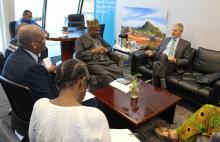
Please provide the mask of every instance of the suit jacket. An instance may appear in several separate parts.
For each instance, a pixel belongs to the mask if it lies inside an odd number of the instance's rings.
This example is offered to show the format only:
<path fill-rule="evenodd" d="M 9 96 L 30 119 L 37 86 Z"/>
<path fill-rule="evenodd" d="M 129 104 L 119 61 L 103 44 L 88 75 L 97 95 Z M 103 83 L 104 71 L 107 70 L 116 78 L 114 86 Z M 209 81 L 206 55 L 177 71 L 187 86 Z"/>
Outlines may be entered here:
<path fill-rule="evenodd" d="M 30 88 L 31 89 L 34 100 L 35 101 L 39 99 L 40 98 L 48 98 L 52 99 L 58 96 L 58 92 L 47 71 L 45 67 L 35 61 L 33 57 L 27 52 L 22 48 L 18 48 L 15 52 L 10 55 L 6 61 L 6 62 L 3 69 L 2 75 L 8 79 L 12 81 L 26 86 Z"/>
<path fill-rule="evenodd" d="M 178 73 L 180 73 L 184 72 L 183 67 L 185 65 L 189 64 L 191 60 L 192 56 L 191 51 L 191 44 L 190 42 L 185 40 L 181 38 L 180 39 L 178 43 L 176 48 L 174 57 L 178 60 L 177 61 L 176 65 L 177 65 L 176 69 Z M 160 54 L 164 53 L 163 52 L 166 48 L 166 47 L 172 38 L 173 37 L 168 37 L 163 40 L 162 41 L 158 49 L 157 47 L 153 52 L 154 57 L 155 55 L 155 60 Z"/>

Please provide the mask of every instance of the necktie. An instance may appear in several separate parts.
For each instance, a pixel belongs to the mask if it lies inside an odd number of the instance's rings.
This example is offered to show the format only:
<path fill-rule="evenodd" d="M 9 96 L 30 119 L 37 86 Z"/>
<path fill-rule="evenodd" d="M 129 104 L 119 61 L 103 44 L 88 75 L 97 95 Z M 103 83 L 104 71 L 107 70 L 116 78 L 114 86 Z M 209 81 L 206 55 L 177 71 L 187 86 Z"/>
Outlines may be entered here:
<path fill-rule="evenodd" d="M 38 57 L 38 63 L 42 64 L 43 61 L 42 61 L 40 57 Z"/>
<path fill-rule="evenodd" d="M 168 58 L 173 58 L 174 57 L 175 47 L 175 43 L 176 41 L 177 40 L 173 39 L 168 53 Z"/>

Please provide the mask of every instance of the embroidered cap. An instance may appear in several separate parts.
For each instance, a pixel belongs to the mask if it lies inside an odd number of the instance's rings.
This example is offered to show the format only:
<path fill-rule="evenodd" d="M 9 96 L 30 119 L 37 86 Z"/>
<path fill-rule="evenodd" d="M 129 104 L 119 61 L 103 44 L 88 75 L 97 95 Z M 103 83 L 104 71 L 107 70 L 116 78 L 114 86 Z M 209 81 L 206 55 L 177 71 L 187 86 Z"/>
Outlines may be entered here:
<path fill-rule="evenodd" d="M 87 27 L 94 27 L 100 25 L 98 23 L 98 19 L 91 19 L 86 21 L 87 25 Z"/>

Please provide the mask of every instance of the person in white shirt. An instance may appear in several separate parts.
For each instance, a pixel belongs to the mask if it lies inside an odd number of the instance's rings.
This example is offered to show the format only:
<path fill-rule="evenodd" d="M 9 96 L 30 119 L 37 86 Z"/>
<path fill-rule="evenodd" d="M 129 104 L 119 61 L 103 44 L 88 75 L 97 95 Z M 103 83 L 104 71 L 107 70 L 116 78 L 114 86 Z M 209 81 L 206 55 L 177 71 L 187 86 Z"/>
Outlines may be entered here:
<path fill-rule="evenodd" d="M 41 99 L 36 102 L 34 106 L 30 121 L 29 130 L 29 136 L 30 142 L 111 142 L 109 127 L 107 120 L 103 112 L 102 112 L 96 108 L 83 106 L 82 107 L 81 102 L 85 96 L 87 85 L 87 81 L 86 70 L 83 65 L 79 61 L 72 59 L 65 61 L 57 67 L 56 81 L 59 91 L 59 95 L 56 99 L 50 100 L 46 98 Z"/>

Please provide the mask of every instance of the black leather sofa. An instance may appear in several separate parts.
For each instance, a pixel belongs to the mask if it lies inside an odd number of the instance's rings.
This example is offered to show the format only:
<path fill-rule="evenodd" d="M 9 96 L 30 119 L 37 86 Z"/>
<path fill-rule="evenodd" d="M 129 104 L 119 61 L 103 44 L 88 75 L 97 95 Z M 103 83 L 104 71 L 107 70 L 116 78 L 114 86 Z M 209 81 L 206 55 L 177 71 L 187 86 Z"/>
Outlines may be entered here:
<path fill-rule="evenodd" d="M 210 103 L 210 104 L 219 105 L 220 93 L 220 78 L 214 78 L 217 79 L 209 82 L 202 83 L 198 83 L 198 79 L 202 79 L 209 80 L 210 75 L 213 76 L 213 74 L 219 73 L 220 75 L 220 51 L 215 51 L 199 47 L 198 50 L 192 48 L 192 56 L 190 60 L 190 64 L 185 66 L 185 70 L 183 74 L 174 73 L 168 76 L 167 77 L 166 81 L 167 83 L 167 87 L 168 91 L 172 92 L 177 95 L 181 96 L 184 99 L 186 99 L 196 103 L 200 105 Z M 141 73 L 142 75 L 141 79 L 145 80 L 153 78 L 152 77 L 152 68 L 149 64 L 149 58 L 148 58 L 144 55 L 144 51 L 136 51 L 138 52 L 134 52 L 131 56 L 131 72 L 132 74 Z"/>

